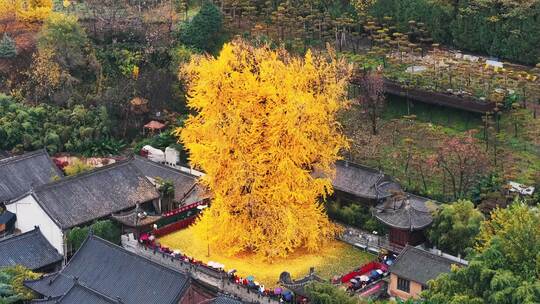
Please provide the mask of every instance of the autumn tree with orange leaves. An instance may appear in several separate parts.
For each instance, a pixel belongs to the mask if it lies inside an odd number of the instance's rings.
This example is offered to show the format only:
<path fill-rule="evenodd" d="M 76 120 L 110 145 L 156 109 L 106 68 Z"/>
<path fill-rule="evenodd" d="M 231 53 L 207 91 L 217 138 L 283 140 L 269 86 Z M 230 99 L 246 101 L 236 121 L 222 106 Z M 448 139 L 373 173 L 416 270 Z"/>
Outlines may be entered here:
<path fill-rule="evenodd" d="M 481 177 L 488 172 L 489 164 L 487 156 L 485 152 L 481 147 L 478 141 L 474 136 L 476 131 L 468 131 L 462 136 L 454 136 L 447 139 L 440 145 L 435 155 L 426 162 L 437 166 L 449 179 L 454 199 L 460 199 L 466 197 L 476 181 Z"/>
<path fill-rule="evenodd" d="M 335 115 L 346 103 L 345 89 L 350 72 L 349 66 L 331 56 L 325 57 L 315 55 L 308 51 L 304 58 L 292 57 L 283 49 L 273 50 L 268 47 L 254 48 L 239 40 L 225 45 L 218 57 L 197 57 L 181 70 L 181 75 L 186 75 L 189 83 L 188 106 L 198 114 L 188 117 L 185 127 L 176 129 L 176 133 L 189 151 L 191 164 L 202 169 L 207 174 L 201 179 L 214 195 L 212 205 L 199 219 L 193 228 L 195 233 L 202 238 L 208 237 L 213 250 L 219 250 L 227 254 L 252 253 L 269 260 L 287 255 L 298 250 L 316 251 L 330 238 L 334 237 L 338 230 L 329 220 L 320 202 L 321 198 L 332 192 L 330 177 L 334 174 L 334 163 L 339 157 L 337 153 L 348 145 Z"/>

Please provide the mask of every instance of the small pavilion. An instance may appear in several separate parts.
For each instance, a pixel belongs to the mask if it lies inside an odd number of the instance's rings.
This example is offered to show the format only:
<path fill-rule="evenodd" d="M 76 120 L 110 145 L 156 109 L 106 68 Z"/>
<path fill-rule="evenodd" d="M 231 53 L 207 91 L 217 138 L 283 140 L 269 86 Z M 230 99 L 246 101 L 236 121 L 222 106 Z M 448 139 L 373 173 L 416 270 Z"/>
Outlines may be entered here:
<path fill-rule="evenodd" d="M 146 134 L 147 129 L 148 130 L 148 134 L 152 135 L 160 132 L 165 129 L 166 125 L 158 121 L 152 120 L 143 126 L 143 134 Z"/>
<path fill-rule="evenodd" d="M 112 214 L 111 217 L 119 223 L 121 224 L 122 234 L 132 233 L 138 238 L 142 232 L 147 232 L 152 230 L 153 226 L 156 222 L 163 217 L 160 215 L 147 214 L 138 204 L 136 208 L 130 211 L 122 212 L 116 214 Z"/>
<path fill-rule="evenodd" d="M 404 247 L 407 245 L 415 246 L 424 243 L 426 239 L 423 231 L 433 222 L 432 212 L 436 210 L 436 205 L 428 199 L 407 193 L 386 199 L 386 201 L 376 206 L 373 215 L 382 223 L 389 227 L 389 243 L 398 247 Z"/>
<path fill-rule="evenodd" d="M 141 115 L 149 112 L 149 104 L 148 100 L 141 97 L 134 97 L 130 102 L 130 109 L 134 114 Z"/>
<path fill-rule="evenodd" d="M 312 267 L 307 275 L 301 279 L 293 280 L 289 272 L 281 272 L 278 283 L 285 288 L 293 292 L 294 296 L 296 296 L 297 304 L 303 300 L 308 298 L 308 294 L 304 288 L 311 283 L 316 282 L 324 282 L 324 280 L 315 274 L 315 269 Z"/>

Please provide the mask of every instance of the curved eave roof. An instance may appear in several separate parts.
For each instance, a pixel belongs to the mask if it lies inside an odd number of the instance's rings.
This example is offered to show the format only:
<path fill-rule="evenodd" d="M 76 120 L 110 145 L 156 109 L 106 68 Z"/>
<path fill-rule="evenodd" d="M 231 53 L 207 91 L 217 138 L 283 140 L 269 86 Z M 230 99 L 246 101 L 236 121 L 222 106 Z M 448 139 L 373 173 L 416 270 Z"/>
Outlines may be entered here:
<path fill-rule="evenodd" d="M 405 209 L 399 209 L 392 212 L 386 211 L 379 213 L 375 213 L 375 217 L 383 223 L 389 226 L 398 229 L 415 231 L 413 230 L 420 230 L 425 228 L 431 224 L 433 220 L 431 214 L 425 212 L 419 211 L 412 209 L 407 210 Z"/>
<path fill-rule="evenodd" d="M 407 198 L 401 201 L 380 204 L 375 208 L 374 215 L 378 220 L 387 225 L 394 228 L 404 230 L 409 230 L 411 231 L 424 229 L 432 223 L 433 219 L 430 208 L 426 205 L 430 200 L 416 196 L 410 195 Z"/>
<path fill-rule="evenodd" d="M 336 161 L 336 173 L 332 180 L 333 188 L 341 192 L 344 192 L 358 197 L 370 199 L 377 199 L 386 198 L 394 193 L 392 192 L 401 191 L 401 187 L 388 176 L 376 169 L 357 164 L 347 161 Z"/>
<path fill-rule="evenodd" d="M 394 193 L 402 191 L 401 186 L 397 183 L 393 181 L 389 180 L 385 180 L 376 185 L 376 189 L 378 196 L 378 198 L 384 198 L 392 196 Z"/>
<path fill-rule="evenodd" d="M 129 212 L 131 213 L 123 214 L 113 214 L 111 217 L 122 224 L 123 224 L 130 227 L 139 227 L 153 224 L 154 223 L 161 219 L 161 216 L 149 215 L 144 218 L 140 219 L 137 220 L 137 213 L 135 212 Z"/>
<path fill-rule="evenodd" d="M 3 159 L 0 159 L 0 201 L 9 202 L 23 195 L 33 188 L 38 187 L 51 182 L 55 176 L 62 178 L 63 174 L 54 163 L 46 151 L 44 149 L 24 154 Z"/>

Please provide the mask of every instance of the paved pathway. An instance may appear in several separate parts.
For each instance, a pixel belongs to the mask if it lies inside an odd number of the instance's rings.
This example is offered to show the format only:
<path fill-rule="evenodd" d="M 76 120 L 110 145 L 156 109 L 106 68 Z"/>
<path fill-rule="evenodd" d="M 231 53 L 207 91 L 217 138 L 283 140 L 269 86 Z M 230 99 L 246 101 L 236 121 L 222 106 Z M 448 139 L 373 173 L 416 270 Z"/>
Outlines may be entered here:
<path fill-rule="evenodd" d="M 387 236 L 382 236 L 368 232 L 349 226 L 345 226 L 343 235 L 339 238 L 343 241 L 374 254 L 378 254 L 382 250 L 388 250 L 393 252 L 398 253 L 402 250 L 402 247 L 397 246 L 390 244 Z"/>

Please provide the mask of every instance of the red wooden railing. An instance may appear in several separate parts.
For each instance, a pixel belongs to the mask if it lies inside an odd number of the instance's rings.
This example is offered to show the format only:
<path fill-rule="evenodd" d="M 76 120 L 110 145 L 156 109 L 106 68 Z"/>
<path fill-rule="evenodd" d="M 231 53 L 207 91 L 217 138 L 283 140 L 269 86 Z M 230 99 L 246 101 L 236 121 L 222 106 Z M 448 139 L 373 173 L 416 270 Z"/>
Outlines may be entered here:
<path fill-rule="evenodd" d="M 200 202 L 193 203 L 167 212 L 164 212 L 162 215 L 166 217 L 171 216 L 187 211 L 195 208 L 200 205 L 205 205 L 208 203 L 204 201 L 200 201 Z"/>
<path fill-rule="evenodd" d="M 160 237 L 179 230 L 186 228 L 194 222 L 197 216 L 198 215 L 195 215 L 177 222 L 167 225 L 158 229 L 153 230 L 152 232 L 156 237 Z"/>

